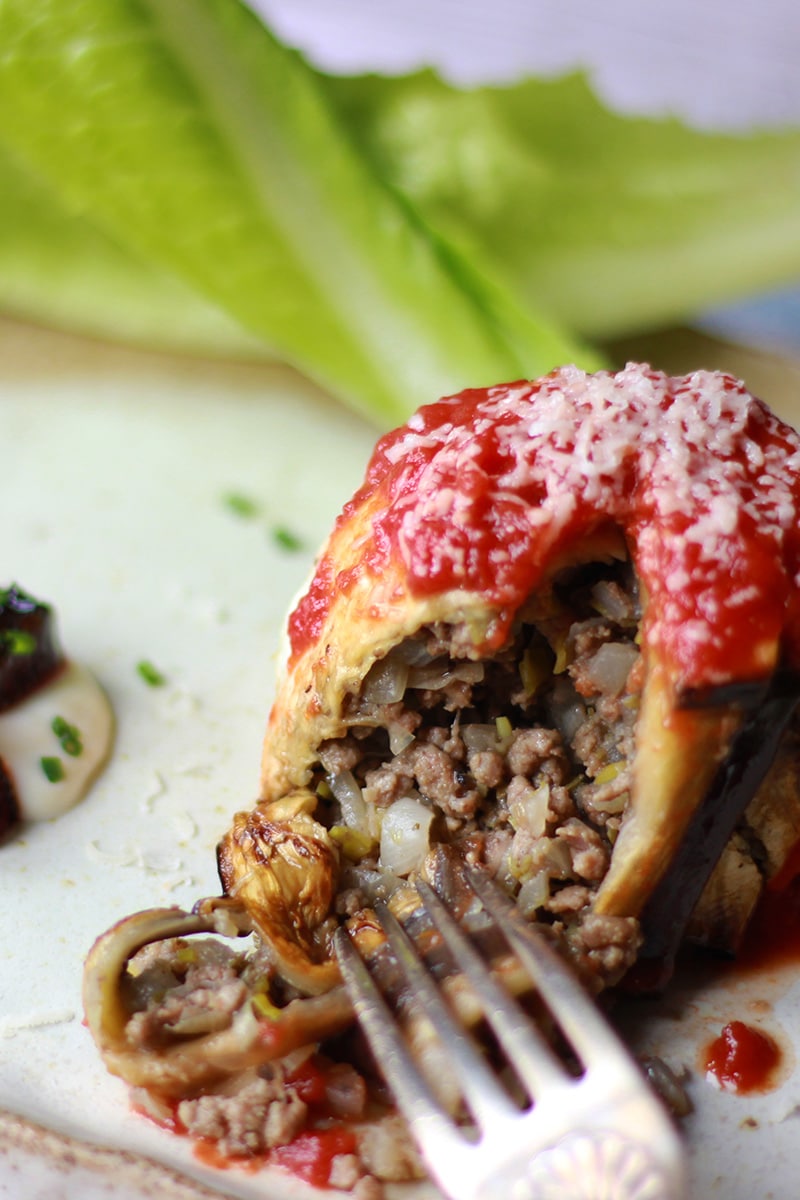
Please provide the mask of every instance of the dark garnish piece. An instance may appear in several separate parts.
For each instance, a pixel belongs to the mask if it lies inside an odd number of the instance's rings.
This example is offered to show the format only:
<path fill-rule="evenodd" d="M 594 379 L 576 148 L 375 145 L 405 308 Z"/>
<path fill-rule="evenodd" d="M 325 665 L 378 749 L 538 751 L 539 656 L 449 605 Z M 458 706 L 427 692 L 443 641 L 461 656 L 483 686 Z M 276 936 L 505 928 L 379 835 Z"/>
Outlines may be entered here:
<path fill-rule="evenodd" d="M 54 615 L 50 606 L 36 600 L 13 583 L 9 588 L 0 589 L 0 711 L 8 710 L 49 681 L 63 665 L 64 660 L 57 642 Z"/>
<path fill-rule="evenodd" d="M 0 839 L 19 822 L 20 816 L 14 784 L 2 760 L 0 758 Z"/>
<path fill-rule="evenodd" d="M 753 799 L 775 758 L 782 737 L 800 702 L 800 678 L 794 673 L 778 671 L 754 708 L 746 713 L 743 723 L 703 802 L 695 812 L 669 870 L 653 892 L 642 915 L 642 925 L 645 941 L 630 980 L 632 991 L 662 991 L 672 976 L 676 955 L 689 919 L 712 872 L 749 803 Z"/>

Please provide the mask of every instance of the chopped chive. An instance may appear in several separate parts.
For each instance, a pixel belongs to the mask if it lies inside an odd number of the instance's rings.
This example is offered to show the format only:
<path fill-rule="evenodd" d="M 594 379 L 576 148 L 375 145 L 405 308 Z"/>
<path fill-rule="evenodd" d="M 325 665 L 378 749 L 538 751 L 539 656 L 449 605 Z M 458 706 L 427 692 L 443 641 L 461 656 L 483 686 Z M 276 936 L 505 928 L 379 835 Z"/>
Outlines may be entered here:
<path fill-rule="evenodd" d="M 43 772 L 48 781 L 55 784 L 64 778 L 64 768 L 62 762 L 58 757 L 50 756 L 45 756 L 40 759 L 40 764 Z"/>
<path fill-rule="evenodd" d="M 500 739 L 504 740 L 510 737 L 513 732 L 513 727 L 510 719 L 506 716 L 498 716 L 495 722 L 497 734 Z"/>
<path fill-rule="evenodd" d="M 37 646 L 36 636 L 27 631 L 15 629 L 7 629 L 0 632 L 0 641 L 9 651 L 14 656 L 26 656 L 34 653 Z"/>
<path fill-rule="evenodd" d="M 153 663 L 148 660 L 140 660 L 137 665 L 137 671 L 140 676 L 148 686 L 155 687 L 163 686 L 166 682 L 166 678 L 163 674 Z"/>
<path fill-rule="evenodd" d="M 73 757 L 77 757 L 82 753 L 83 747 L 80 733 L 76 726 L 72 725 L 59 715 L 54 718 L 51 724 L 52 731 L 59 740 L 62 750 L 67 754 Z"/>
<path fill-rule="evenodd" d="M 271 535 L 273 540 L 277 545 L 286 550 L 294 552 L 301 550 L 303 547 L 302 541 L 291 531 L 284 527 L 280 526 L 272 528 Z"/>
<path fill-rule="evenodd" d="M 243 494 L 235 492 L 229 492 L 224 495 L 223 500 L 224 504 L 231 512 L 240 517 L 249 519 L 258 515 L 259 509 L 257 504 L 249 497 Z"/>

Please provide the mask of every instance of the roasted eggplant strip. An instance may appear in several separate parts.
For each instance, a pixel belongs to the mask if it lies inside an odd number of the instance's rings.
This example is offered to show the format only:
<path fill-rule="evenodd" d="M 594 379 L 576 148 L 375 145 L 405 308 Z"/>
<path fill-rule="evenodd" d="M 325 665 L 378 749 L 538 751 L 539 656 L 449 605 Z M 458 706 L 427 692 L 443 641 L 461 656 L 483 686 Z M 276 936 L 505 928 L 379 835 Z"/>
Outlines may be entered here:
<path fill-rule="evenodd" d="M 684 710 L 680 704 L 662 663 L 651 669 L 643 694 L 637 729 L 637 749 L 633 770 L 633 794 L 635 798 L 615 844 L 610 867 L 593 904 L 596 913 L 639 916 L 655 882 L 670 875 L 677 847 L 681 844 L 693 815 L 706 798 L 720 762 L 724 759 L 739 718 L 736 709 L 722 708 Z"/>
<path fill-rule="evenodd" d="M 58 641 L 52 607 L 33 598 L 16 584 L 0 590 L 0 712 L 6 711 L 41 687 L 64 666 L 65 660 Z"/>
<path fill-rule="evenodd" d="M 134 1029 L 136 1016 L 143 1008 L 148 989 L 137 985 L 141 973 L 127 971 L 137 953 L 160 942 L 178 940 L 171 953 L 186 962 L 190 952 L 186 939 L 199 935 L 241 936 L 227 901 L 213 898 L 198 903 L 199 912 L 188 913 L 178 909 L 148 910 L 123 920 L 97 940 L 86 961 L 83 1000 L 89 1028 L 108 1070 L 133 1087 L 145 1088 L 161 1098 L 187 1096 L 222 1083 L 227 1078 L 274 1062 L 305 1046 L 343 1033 L 354 1021 L 353 1009 L 341 985 L 320 996 L 296 998 L 279 1008 L 265 1001 L 264 994 L 249 990 L 219 1031 L 195 1033 L 187 1020 L 162 1029 L 159 1045 L 143 1045 Z M 385 939 L 372 913 L 366 912 L 350 922 L 351 935 L 390 993 L 402 999 L 394 960 L 385 952 Z M 466 980 L 448 975 L 446 989 L 466 1025 L 477 1022 L 481 1014 Z M 495 961 L 495 969 L 515 994 L 530 990 L 530 981 L 512 956 L 503 956 Z M 415 1023 L 414 1041 L 422 1057 L 430 1033 L 424 1021 Z M 427 918 L 414 898 L 411 927 L 425 935 Z M 492 930 L 486 926 L 477 932 L 478 940 L 492 940 Z M 428 949 L 435 962 L 439 948 L 433 940 Z M 392 906 L 400 916 L 407 912 L 407 903 Z M 449 961 L 442 960 L 437 970 L 449 973 Z"/>
<path fill-rule="evenodd" d="M 137 1010 L 135 999 L 135 976 L 125 975 L 129 962 L 141 950 L 165 939 L 185 939 L 202 933 L 239 937 L 242 916 L 222 900 L 200 901 L 199 912 L 187 913 L 176 908 L 146 910 L 123 920 L 98 939 L 87 958 L 84 976 L 83 1002 L 89 1028 L 109 1071 L 135 1087 L 144 1087 L 163 1097 L 191 1095 L 228 1077 L 280 1058 L 313 1041 L 339 1033 L 352 1022 L 352 1009 L 342 988 L 336 988 L 320 999 L 296 1000 L 279 1009 L 271 1005 L 254 1008 L 252 992 L 247 994 L 222 1030 L 192 1037 L 177 1033 L 156 1047 L 145 1047 L 131 1036 L 131 1022 Z"/>
<path fill-rule="evenodd" d="M 796 672 L 783 671 L 776 674 L 752 710 L 745 718 L 703 801 L 695 810 L 678 849 L 673 855 L 670 868 L 651 895 L 641 918 L 645 939 L 638 959 L 644 968 L 639 977 L 652 989 L 661 990 L 669 982 L 687 926 L 706 886 L 747 809 L 757 794 L 774 762 L 782 740 L 800 702 L 800 677 Z M 650 963 L 658 964 L 657 972 L 647 972 L 646 967 Z"/>

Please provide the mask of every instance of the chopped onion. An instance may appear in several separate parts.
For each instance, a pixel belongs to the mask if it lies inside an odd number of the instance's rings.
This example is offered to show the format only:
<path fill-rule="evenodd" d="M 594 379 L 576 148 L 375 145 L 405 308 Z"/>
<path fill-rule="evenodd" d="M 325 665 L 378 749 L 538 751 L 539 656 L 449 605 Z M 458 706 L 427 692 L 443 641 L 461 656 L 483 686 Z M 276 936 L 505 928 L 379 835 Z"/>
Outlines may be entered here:
<path fill-rule="evenodd" d="M 392 650 L 391 654 L 409 666 L 418 666 L 432 662 L 434 656 L 429 653 L 424 642 L 414 638 L 410 638 L 401 643 Z"/>
<path fill-rule="evenodd" d="M 455 680 L 471 683 L 482 682 L 485 673 L 483 663 L 470 661 L 455 663 L 449 660 L 437 660 L 425 666 L 413 667 L 409 670 L 408 687 L 427 690 L 441 690 Z"/>
<path fill-rule="evenodd" d="M 388 727 L 390 750 L 393 755 L 398 755 L 412 743 L 415 739 L 414 734 L 399 724 L 393 724 Z"/>
<path fill-rule="evenodd" d="M 618 586 L 607 580 L 600 580 L 591 588 L 591 597 L 594 608 L 603 616 L 611 620 L 621 622 L 632 617 L 632 601 Z"/>
<path fill-rule="evenodd" d="M 514 830 L 522 829 L 537 837 L 541 836 L 545 831 L 550 798 L 550 784 L 546 781 L 536 788 L 529 784 L 515 792 L 513 798 L 509 796 L 509 817 Z"/>
<path fill-rule="evenodd" d="M 558 681 L 553 691 L 550 706 L 551 719 L 566 743 L 571 744 L 577 731 L 586 719 L 586 710 L 583 702 L 574 690 L 571 682 L 567 677 Z"/>
<path fill-rule="evenodd" d="M 516 898 L 516 905 L 524 916 L 531 917 L 549 899 L 550 891 L 550 881 L 547 871 L 539 871 L 523 883 Z"/>
<path fill-rule="evenodd" d="M 362 701 L 370 705 L 379 705 L 395 703 L 402 700 L 406 690 L 410 666 L 395 655 L 391 654 L 373 665 L 365 678 L 361 692 Z"/>
<path fill-rule="evenodd" d="M 591 808 L 595 811 L 609 815 L 617 815 L 623 812 L 629 800 L 629 791 L 625 789 L 609 799 L 591 799 Z"/>
<path fill-rule="evenodd" d="M 475 752 L 496 749 L 498 744 L 498 733 L 496 724 L 475 724 L 465 725 L 461 730 L 461 736 L 468 751 Z"/>
<path fill-rule="evenodd" d="M 597 691 L 605 695 L 618 696 L 624 691 L 629 673 L 638 658 L 638 648 L 630 642 L 609 642 L 600 646 L 588 663 L 587 672 L 588 678 Z"/>
<path fill-rule="evenodd" d="M 571 856 L 568 845 L 563 841 L 556 839 L 546 839 L 547 845 L 544 860 L 546 869 L 551 878 L 569 878 L 572 870 Z"/>
<path fill-rule="evenodd" d="M 329 778 L 329 785 L 334 796 L 339 803 L 341 811 L 342 823 L 352 829 L 367 831 L 367 810 L 361 788 L 352 772 L 348 770 L 343 770 Z"/>
<path fill-rule="evenodd" d="M 409 797 L 404 797 L 394 802 L 384 813 L 381 827 L 380 848 L 380 865 L 398 875 L 404 876 L 422 863 L 429 846 L 429 834 L 433 813 L 427 806 Z"/>
<path fill-rule="evenodd" d="M 532 871 L 541 871 L 551 879 L 566 879 L 572 876 L 572 866 L 569 848 L 565 842 L 555 838 L 543 837 L 537 840 L 535 862 L 531 862 L 531 856 L 523 845 L 521 853 L 516 852 L 517 834 L 511 846 L 507 861 L 508 871 L 516 880 L 521 881 L 532 876 Z"/>

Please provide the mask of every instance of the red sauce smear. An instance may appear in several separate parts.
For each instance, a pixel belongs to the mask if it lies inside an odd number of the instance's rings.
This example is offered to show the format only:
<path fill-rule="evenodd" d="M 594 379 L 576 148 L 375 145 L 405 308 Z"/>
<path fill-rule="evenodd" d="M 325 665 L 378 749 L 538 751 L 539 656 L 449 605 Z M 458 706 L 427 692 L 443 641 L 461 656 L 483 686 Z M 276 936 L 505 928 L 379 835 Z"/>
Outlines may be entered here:
<path fill-rule="evenodd" d="M 314 1187 L 324 1188 L 329 1185 L 333 1161 L 337 1156 L 356 1153 L 357 1145 L 355 1134 L 344 1126 L 303 1131 L 290 1142 L 263 1154 L 256 1154 L 245 1157 L 224 1155 L 220 1150 L 217 1141 L 202 1138 L 196 1140 L 193 1149 L 196 1158 L 205 1165 L 220 1170 L 235 1168 L 250 1173 L 256 1173 L 267 1165 L 284 1169 Z"/>
<path fill-rule="evenodd" d="M 781 883 L 784 872 L 768 885 L 759 903 L 744 940 L 730 969 L 735 976 L 757 971 L 761 972 L 800 962 L 800 879 L 796 875 L 798 862 L 796 849 L 790 857 L 785 872 L 792 871 L 791 883 Z"/>
<path fill-rule="evenodd" d="M 781 1062 L 781 1050 L 773 1038 L 761 1031 L 739 1020 L 735 1020 L 725 1025 L 721 1033 L 706 1049 L 703 1066 L 707 1077 L 712 1077 L 723 1090 L 739 1094 L 747 1094 L 766 1091 L 773 1085 L 775 1074 Z"/>
<path fill-rule="evenodd" d="M 270 1153 L 252 1154 L 245 1156 L 226 1155 L 220 1151 L 218 1141 L 207 1138 L 194 1138 L 192 1147 L 195 1158 L 204 1165 L 217 1170 L 226 1170 L 234 1168 L 249 1174 L 255 1174 L 270 1162 Z"/>
<path fill-rule="evenodd" d="M 496 614 L 483 646 L 491 650 L 504 642 L 517 609 L 542 579 L 590 534 L 611 525 L 621 530 L 649 595 L 643 630 L 645 646 L 659 650 L 679 687 L 700 688 L 733 680 L 764 678 L 775 664 L 764 660 L 764 644 L 774 647 L 782 633 L 787 661 L 800 664 L 800 590 L 794 584 L 800 565 L 800 437 L 732 377 L 707 371 L 674 378 L 632 363 L 621 372 L 590 375 L 568 366 L 540 380 L 465 391 L 420 409 L 410 422 L 378 442 L 363 484 L 340 517 L 310 587 L 288 622 L 294 663 L 317 644 L 337 593 L 388 579 L 396 585 L 396 599 L 432 597 L 456 588 L 479 596 Z"/>
<path fill-rule="evenodd" d="M 330 1129 L 309 1131 L 302 1133 L 287 1145 L 275 1148 L 270 1155 L 270 1164 L 282 1167 L 313 1186 L 323 1187 L 329 1184 L 333 1159 L 338 1156 L 355 1153 L 357 1146 L 355 1134 L 343 1127 L 336 1127 Z"/>
<path fill-rule="evenodd" d="M 290 1142 L 260 1154 L 226 1155 L 220 1149 L 217 1140 L 201 1137 L 193 1139 L 193 1152 L 198 1161 L 217 1170 L 238 1169 L 248 1173 L 256 1173 L 267 1165 L 280 1167 L 315 1187 L 324 1188 L 329 1185 L 333 1161 L 337 1156 L 357 1153 L 357 1140 L 353 1131 L 343 1124 L 332 1124 L 320 1129 L 308 1129 L 300 1133 Z M 325 1061 L 312 1056 L 299 1066 L 286 1081 L 286 1088 L 295 1092 L 314 1112 L 316 1118 L 328 1119 L 328 1084 Z M 138 1104 L 132 1105 L 133 1111 L 178 1136 L 191 1136 L 177 1115 L 178 1102 L 162 1102 L 157 1111 Z"/>

